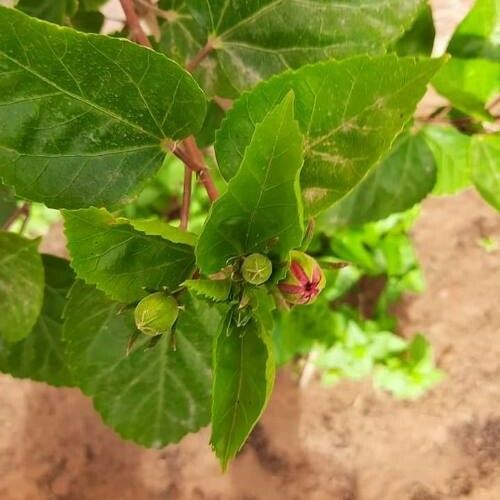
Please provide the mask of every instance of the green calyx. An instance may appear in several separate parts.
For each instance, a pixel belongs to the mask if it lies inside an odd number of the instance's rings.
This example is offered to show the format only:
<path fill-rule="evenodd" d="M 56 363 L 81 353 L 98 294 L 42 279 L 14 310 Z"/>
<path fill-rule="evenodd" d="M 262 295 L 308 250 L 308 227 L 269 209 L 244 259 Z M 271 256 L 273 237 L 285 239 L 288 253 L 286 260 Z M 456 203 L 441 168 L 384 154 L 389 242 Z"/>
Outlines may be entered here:
<path fill-rule="evenodd" d="M 143 333 L 150 336 L 154 336 L 163 334 L 169 332 L 172 328 L 178 316 L 178 305 L 176 301 L 173 297 L 162 292 L 158 292 L 147 296 L 140 301 L 136 307 L 134 314 L 136 326 Z"/>
<path fill-rule="evenodd" d="M 272 273 L 272 264 L 269 258 L 261 254 L 255 253 L 247 256 L 244 260 L 241 269 L 241 273 L 245 281 L 254 285 L 260 285 L 266 282 L 270 277 Z"/>

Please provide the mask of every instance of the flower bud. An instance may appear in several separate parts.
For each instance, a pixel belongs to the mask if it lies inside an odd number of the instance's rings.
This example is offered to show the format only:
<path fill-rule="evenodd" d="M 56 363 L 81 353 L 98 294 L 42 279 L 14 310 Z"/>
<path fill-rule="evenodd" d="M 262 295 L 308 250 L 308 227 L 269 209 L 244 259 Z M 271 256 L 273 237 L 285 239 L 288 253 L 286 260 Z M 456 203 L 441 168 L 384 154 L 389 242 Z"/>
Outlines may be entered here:
<path fill-rule="evenodd" d="M 162 292 L 157 292 L 143 298 L 136 307 L 134 314 L 136 326 L 144 334 L 151 336 L 161 335 L 170 331 L 176 320 L 178 315 L 178 305 L 176 301 L 173 297 Z"/>
<path fill-rule="evenodd" d="M 241 272 L 244 279 L 247 282 L 254 285 L 259 285 L 265 283 L 270 277 L 272 273 L 272 264 L 268 257 L 261 254 L 256 253 L 248 255 L 244 260 L 241 268 Z"/>
<path fill-rule="evenodd" d="M 277 285 L 288 303 L 295 304 L 308 304 L 314 302 L 325 286 L 325 277 L 323 272 L 316 260 L 310 256 L 300 251 L 291 251 L 291 263 L 286 277 Z"/>

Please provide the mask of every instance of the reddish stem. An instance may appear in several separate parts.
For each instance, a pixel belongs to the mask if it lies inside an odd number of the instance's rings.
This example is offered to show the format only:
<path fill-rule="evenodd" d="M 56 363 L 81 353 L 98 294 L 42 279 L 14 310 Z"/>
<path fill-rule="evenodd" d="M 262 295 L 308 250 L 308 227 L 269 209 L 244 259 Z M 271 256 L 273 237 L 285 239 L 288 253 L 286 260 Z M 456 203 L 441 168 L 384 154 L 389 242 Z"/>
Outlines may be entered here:
<path fill-rule="evenodd" d="M 214 48 L 213 43 L 210 38 L 206 43 L 194 57 L 186 63 L 186 68 L 189 72 L 193 72 L 204 59 L 211 53 Z"/>
<path fill-rule="evenodd" d="M 151 48 L 151 44 L 140 23 L 140 20 L 136 12 L 133 4 L 133 0 L 120 0 L 121 5 L 125 15 L 130 30 L 130 34 L 133 39 L 140 44 L 147 47 Z"/>
<path fill-rule="evenodd" d="M 212 99 L 222 110 L 226 112 L 233 107 L 233 100 L 228 98 L 224 98 L 216 95 L 214 95 Z"/>
<path fill-rule="evenodd" d="M 206 190 L 210 200 L 213 201 L 218 198 L 218 191 L 211 177 L 207 167 L 204 165 L 201 151 L 199 150 L 193 137 L 188 137 L 183 142 L 184 148 L 180 147 L 176 145 L 171 148 L 172 153 L 184 162 L 186 166 L 196 173 Z"/>
<path fill-rule="evenodd" d="M 172 153 L 181 159 L 189 169 L 197 173 L 197 176 L 204 186 L 211 201 L 214 201 L 218 196 L 218 192 L 208 170 L 203 161 L 203 156 L 196 143 L 194 137 L 188 137 L 183 142 L 185 151 L 176 146 L 171 149 Z M 124 12 L 132 35 L 138 43 L 151 48 L 151 44 L 143 30 L 133 4 L 133 0 L 120 0 Z M 209 39 L 206 44 L 200 51 L 187 65 L 188 71 L 193 71 L 196 67 L 213 49 L 213 42 Z"/>
<path fill-rule="evenodd" d="M 187 230 L 188 226 L 190 208 L 192 185 L 192 175 L 193 171 L 186 165 L 184 171 L 184 177 L 183 194 L 182 205 L 180 215 L 180 228 L 186 230 Z"/>

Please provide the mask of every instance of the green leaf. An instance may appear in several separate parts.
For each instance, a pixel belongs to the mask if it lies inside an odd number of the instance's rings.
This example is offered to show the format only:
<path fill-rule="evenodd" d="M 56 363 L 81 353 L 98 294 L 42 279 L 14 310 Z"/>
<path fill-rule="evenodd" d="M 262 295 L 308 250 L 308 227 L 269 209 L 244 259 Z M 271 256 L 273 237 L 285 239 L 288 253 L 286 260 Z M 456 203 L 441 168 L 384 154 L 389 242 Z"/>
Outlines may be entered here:
<path fill-rule="evenodd" d="M 160 5 L 176 13 L 169 22 L 163 23 L 161 48 L 168 54 L 183 62 L 193 57 L 209 40 L 215 49 L 201 62 L 196 73 L 199 82 L 208 93 L 230 97 L 277 73 L 312 62 L 350 56 L 362 53 L 380 54 L 408 28 L 417 14 L 422 3 L 418 0 L 373 0 L 369 2 L 358 0 L 336 2 L 291 0 L 252 0 L 243 2 L 187 0 L 183 2 L 163 1 Z"/>
<path fill-rule="evenodd" d="M 99 35 L 84 34 L 33 19 L 13 9 L 0 8 L 0 121 L 3 125 L 0 131 L 0 178 L 15 187 L 17 194 L 55 208 L 76 208 L 93 206 L 112 206 L 127 201 L 162 164 L 164 153 L 161 146 L 171 139 L 179 139 L 197 131 L 203 122 L 206 107 L 204 95 L 192 77 L 174 62 L 155 52 L 128 41 Z"/>
<path fill-rule="evenodd" d="M 300 246 L 303 234 L 302 206 L 300 200 L 299 174 L 303 159 L 302 155 L 303 141 L 298 125 L 293 116 L 293 94 L 289 94 L 273 110 L 268 113 L 257 127 L 244 156 L 237 174 L 229 182 L 226 193 L 214 203 L 199 239 L 196 251 L 198 265 L 207 275 L 219 271 L 233 256 L 241 256 L 255 252 L 266 253 L 272 241 L 272 251 L 281 257 L 291 249 Z"/>
<path fill-rule="evenodd" d="M 334 337 L 338 318 L 324 301 L 320 300 L 310 305 L 302 307 L 295 307 L 289 312 L 280 314 L 278 324 L 273 336 L 277 354 L 278 364 L 282 365 L 290 361 L 298 354 L 305 354 L 311 351 L 316 342 L 321 342 L 330 343 Z"/>
<path fill-rule="evenodd" d="M 14 192 L 11 188 L 0 183 L 0 227 L 6 222 L 9 217 L 14 211 L 17 205 Z"/>
<path fill-rule="evenodd" d="M 187 245 L 194 246 L 196 242 L 196 235 L 173 226 L 158 218 L 153 217 L 146 219 L 133 219 L 129 220 L 125 219 L 119 219 L 126 223 L 128 223 L 138 230 L 148 235 L 156 236 L 160 236 L 165 239 L 175 243 L 183 243 Z"/>
<path fill-rule="evenodd" d="M 395 357 L 386 361 L 385 365 L 377 367 L 374 376 L 374 385 L 390 392 L 395 396 L 402 399 L 417 399 L 443 379 L 443 374 L 440 370 L 435 368 L 431 346 L 427 340 L 422 335 L 418 334 L 412 340 L 407 349 L 399 358 Z"/>
<path fill-rule="evenodd" d="M 67 363 L 62 336 L 62 315 L 68 292 L 74 281 L 74 274 L 66 260 L 44 254 L 42 257 L 45 274 L 45 285 L 42 311 L 31 333 L 24 339 L 14 344 L 3 342 L 0 338 L 0 371 L 7 373 L 19 378 L 27 378 L 48 383 L 57 386 L 73 386 Z"/>
<path fill-rule="evenodd" d="M 199 279 L 194 280 L 186 280 L 185 285 L 189 291 L 198 296 L 210 299 L 216 302 L 222 302 L 228 299 L 231 287 L 231 282 L 228 280 L 219 280 Z"/>
<path fill-rule="evenodd" d="M 19 0 L 16 7 L 30 16 L 49 21 L 58 24 L 69 25 L 69 20 L 73 14 L 75 14 L 78 8 L 78 0 Z"/>
<path fill-rule="evenodd" d="M 436 167 L 433 155 L 426 143 L 422 133 L 414 135 L 409 134 L 400 139 L 387 157 L 377 166 L 348 194 L 319 217 L 318 224 L 323 226 L 346 225 L 359 225 L 387 217 L 393 213 L 401 212 L 407 210 L 420 201 L 433 190 L 436 180 Z"/>
<path fill-rule="evenodd" d="M 111 372 L 126 355 L 127 347 L 130 338 L 136 331 L 133 315 L 133 309 L 124 309 L 123 305 L 114 301 L 101 292 L 79 280 L 75 283 L 70 292 L 67 305 L 64 311 L 63 337 L 66 345 L 67 362 L 76 384 L 88 395 L 93 395 L 96 391 L 99 384 L 103 384 Z"/>
<path fill-rule="evenodd" d="M 219 314 L 202 303 L 188 298 L 184 301 L 185 311 L 180 314 L 175 333 L 175 350 L 171 345 L 171 338 L 167 335 L 162 336 L 154 347 L 144 349 L 144 343 L 135 349 L 129 356 L 125 356 L 127 341 L 135 331 L 131 309 L 120 312 L 120 305 L 108 299 L 100 292 L 79 282 L 72 291 L 66 312 L 65 333 L 74 379 L 84 392 L 93 397 L 95 406 L 107 424 L 114 428 L 122 437 L 150 447 L 158 447 L 177 441 L 189 432 L 195 432 L 208 423 L 210 411 L 210 359 L 214 328 Z"/>
<path fill-rule="evenodd" d="M 102 7 L 109 1 L 107 0 L 79 0 L 80 8 L 81 8 L 87 11 L 98 11 Z"/>
<path fill-rule="evenodd" d="M 500 40 L 498 34 L 500 23 L 500 0 L 476 0 L 475 4 L 468 14 L 458 27 L 449 43 L 447 51 L 454 56 L 462 58 L 482 58 L 500 61 Z"/>
<path fill-rule="evenodd" d="M 279 101 L 292 89 L 295 93 L 295 116 L 306 139 L 304 165 L 301 176 L 301 184 L 306 208 L 309 213 L 317 213 L 341 198 L 359 182 L 370 168 L 389 150 L 395 137 L 400 133 L 425 91 L 426 84 L 441 65 L 443 60 L 399 58 L 394 55 L 373 58 L 364 56 L 338 61 L 333 61 L 306 66 L 296 71 L 289 71 L 261 84 L 235 102 L 216 137 L 216 152 L 221 172 L 227 180 L 237 172 L 243 153 L 255 130 L 255 124 L 262 120 L 270 106 Z"/>
<path fill-rule="evenodd" d="M 437 74 L 432 80 L 432 84 L 439 93 L 448 99 L 458 109 L 480 120 L 492 121 L 493 119 L 486 107 L 500 91 L 500 63 L 484 59 L 461 59 L 453 57 Z"/>
<path fill-rule="evenodd" d="M 427 125 L 423 130 L 426 141 L 432 151 L 436 161 L 437 171 L 436 183 L 433 190 L 433 194 L 438 195 L 448 195 L 453 194 L 465 188 L 470 185 L 470 168 L 469 164 L 470 144 L 470 137 L 460 133 L 452 126 Z"/>
<path fill-rule="evenodd" d="M 21 340 L 29 334 L 36 322 L 42 307 L 44 280 L 44 272 L 41 259 L 37 249 L 40 240 L 28 240 L 11 233 L 0 232 L 0 301 L 2 313 L 0 317 L 0 338 L 9 342 L 15 342 Z"/>
<path fill-rule="evenodd" d="M 275 363 L 272 354 L 272 347 L 269 337 L 258 320 L 252 318 L 245 326 L 239 327 L 232 321 L 231 313 L 226 318 L 218 335 L 214 352 L 213 369 L 214 375 L 212 409 L 212 430 L 211 443 L 224 471 L 230 460 L 234 458 L 243 445 L 262 413 L 268 401 L 274 382 Z"/>
<path fill-rule="evenodd" d="M 500 134 L 483 136 L 479 135 L 472 137 L 471 148 L 471 159 L 472 179 L 476 188 L 487 202 L 500 212 Z"/>
<path fill-rule="evenodd" d="M 94 11 L 87 11 L 80 8 L 72 18 L 71 21 L 71 26 L 80 31 L 92 33 L 99 33 L 101 30 L 105 20 L 104 16 L 102 13 Z"/>
<path fill-rule="evenodd" d="M 220 128 L 221 123 L 225 115 L 225 112 L 220 105 L 211 100 L 208 105 L 205 120 L 200 130 L 196 135 L 196 139 L 197 143 L 200 148 L 206 148 L 214 143 L 216 131 Z"/>
<path fill-rule="evenodd" d="M 404 33 L 402 37 L 396 41 L 393 48 L 400 56 L 413 55 L 424 55 L 431 56 L 435 38 L 435 30 L 431 6 L 425 3 L 410 29 Z"/>
<path fill-rule="evenodd" d="M 173 291 L 191 274 L 194 268 L 194 250 L 192 246 L 172 241 L 159 236 L 151 235 L 135 229 L 125 218 L 116 219 L 104 209 L 91 208 L 74 211 L 64 211 L 65 230 L 68 241 L 68 248 L 72 257 L 72 265 L 78 276 L 88 283 L 93 284 L 113 298 L 127 303 L 135 301 L 146 295 L 149 291 L 165 289 Z"/>

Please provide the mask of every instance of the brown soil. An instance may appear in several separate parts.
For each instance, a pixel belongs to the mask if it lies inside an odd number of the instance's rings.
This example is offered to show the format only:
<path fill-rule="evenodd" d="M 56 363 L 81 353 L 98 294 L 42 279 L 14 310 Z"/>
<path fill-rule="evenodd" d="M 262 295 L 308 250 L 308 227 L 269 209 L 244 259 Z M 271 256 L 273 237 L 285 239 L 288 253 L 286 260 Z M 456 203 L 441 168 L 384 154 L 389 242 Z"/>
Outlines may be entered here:
<path fill-rule="evenodd" d="M 440 366 L 448 375 L 443 383 L 423 398 L 413 403 L 396 401 L 371 387 L 370 382 L 344 382 L 334 388 L 324 388 L 316 380 L 301 390 L 291 372 L 281 371 L 269 409 L 245 448 L 226 475 L 221 474 L 209 448 L 207 430 L 163 451 L 146 450 L 121 440 L 100 422 L 89 401 L 76 390 L 59 390 L 40 384 L 0 377 L 0 500 L 133 500 L 324 500 L 431 500 L 463 498 L 474 500 L 495 500 L 500 498 L 500 345 L 498 341 L 500 270 L 500 251 L 488 253 L 477 243 L 480 237 L 493 236 L 500 242 L 500 218 L 471 191 L 452 198 L 427 200 L 413 235 L 429 286 L 424 294 L 404 301 L 405 332 L 425 331 L 435 348 Z"/>

